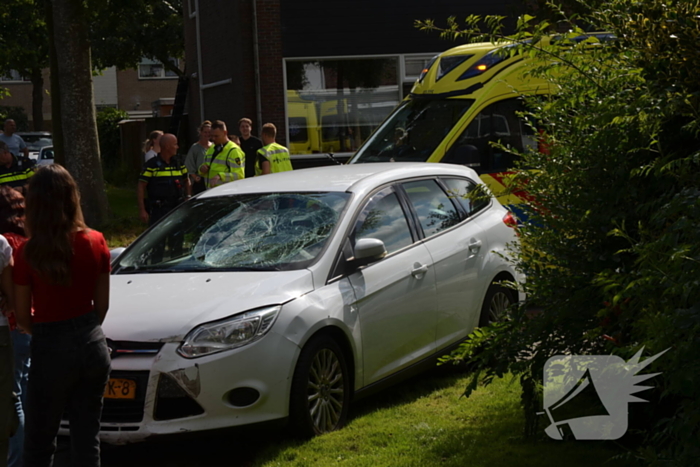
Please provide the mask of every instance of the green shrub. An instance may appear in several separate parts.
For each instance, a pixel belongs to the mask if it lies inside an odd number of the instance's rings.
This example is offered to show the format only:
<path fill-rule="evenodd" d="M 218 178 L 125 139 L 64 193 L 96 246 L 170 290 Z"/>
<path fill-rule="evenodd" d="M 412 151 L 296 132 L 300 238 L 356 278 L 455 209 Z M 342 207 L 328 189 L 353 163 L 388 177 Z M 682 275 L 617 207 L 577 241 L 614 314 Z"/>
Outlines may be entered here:
<path fill-rule="evenodd" d="M 14 119 L 17 126 L 17 131 L 29 131 L 29 124 L 28 117 L 26 113 L 24 108 L 20 106 L 0 106 L 0 123 L 1 123 L 8 119 Z M 2 97 L 2 93 L 0 93 L 0 97 Z"/>
<path fill-rule="evenodd" d="M 105 108 L 98 111 L 96 118 L 99 137 L 100 151 L 106 181 L 115 185 L 120 185 L 126 182 L 125 178 L 129 178 L 125 175 L 126 170 L 122 167 L 121 154 L 120 155 L 121 147 L 120 131 L 118 123 L 123 120 L 128 118 L 128 113 L 122 110 L 111 108 Z"/>
<path fill-rule="evenodd" d="M 512 313 L 511 319 L 492 328 L 476 331 L 451 359 L 470 359 L 487 382 L 510 371 L 520 376 L 529 434 L 541 432 L 535 413 L 541 405 L 539 384 L 546 360 L 556 354 L 615 354 L 627 359 L 644 346 L 646 356 L 672 348 L 647 370 L 664 372 L 650 382 L 656 389 L 639 394 L 656 402 L 642 406 L 644 423 L 636 433 L 636 457 L 651 465 L 695 465 L 700 457 L 700 260 L 697 229 L 700 224 L 700 81 L 696 78 L 700 56 L 700 0 L 612 0 L 586 15 L 566 18 L 560 11 L 558 16 L 570 31 L 563 38 L 580 35 L 586 30 L 613 32 L 617 39 L 604 45 L 533 46 L 541 36 L 561 25 L 535 22 L 533 17 L 520 18 L 516 40 L 532 39 L 518 51 L 536 61 L 531 72 L 549 80 L 560 92 L 550 98 L 528 99 L 531 121 L 538 121 L 549 149 L 548 153 L 530 152 L 521 155 L 511 189 L 525 189 L 533 199 L 526 208 L 530 217 L 520 230 L 521 245 L 516 264 L 527 276 L 527 302 Z M 449 25 L 447 35 L 476 35 L 474 18 L 468 18 L 466 30 Z M 525 311 L 534 303 L 543 311 L 534 317 Z M 496 39 L 493 35 L 480 36 L 475 40 Z"/>

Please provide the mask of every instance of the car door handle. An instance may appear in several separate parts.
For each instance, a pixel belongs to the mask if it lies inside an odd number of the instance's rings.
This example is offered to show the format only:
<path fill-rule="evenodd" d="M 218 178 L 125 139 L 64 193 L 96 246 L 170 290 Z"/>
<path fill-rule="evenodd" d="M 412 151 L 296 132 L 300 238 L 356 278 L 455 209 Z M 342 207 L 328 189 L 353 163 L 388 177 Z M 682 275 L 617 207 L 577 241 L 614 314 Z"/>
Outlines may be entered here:
<path fill-rule="evenodd" d="M 414 277 L 418 278 L 420 276 L 424 275 L 428 270 L 428 266 L 426 265 L 422 265 L 419 263 L 415 263 L 414 265 L 414 269 L 412 269 L 411 273 Z"/>
<path fill-rule="evenodd" d="M 468 244 L 468 248 L 471 253 L 476 254 L 480 249 L 482 244 L 483 243 L 479 240 L 472 239 Z"/>

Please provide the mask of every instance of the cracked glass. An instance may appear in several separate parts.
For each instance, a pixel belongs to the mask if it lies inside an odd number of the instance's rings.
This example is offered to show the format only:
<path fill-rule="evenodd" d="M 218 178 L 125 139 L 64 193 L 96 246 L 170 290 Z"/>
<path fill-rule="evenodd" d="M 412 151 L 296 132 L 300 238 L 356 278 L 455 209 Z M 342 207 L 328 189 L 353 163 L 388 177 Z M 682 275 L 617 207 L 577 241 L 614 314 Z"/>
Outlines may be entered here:
<path fill-rule="evenodd" d="M 319 256 L 337 224 L 350 196 L 342 191 L 319 193 L 265 193 L 197 199 L 182 205 L 136 241 L 120 258 L 115 273 L 208 271 L 214 270 L 231 271 L 249 271 L 292 270 L 307 267 Z"/>

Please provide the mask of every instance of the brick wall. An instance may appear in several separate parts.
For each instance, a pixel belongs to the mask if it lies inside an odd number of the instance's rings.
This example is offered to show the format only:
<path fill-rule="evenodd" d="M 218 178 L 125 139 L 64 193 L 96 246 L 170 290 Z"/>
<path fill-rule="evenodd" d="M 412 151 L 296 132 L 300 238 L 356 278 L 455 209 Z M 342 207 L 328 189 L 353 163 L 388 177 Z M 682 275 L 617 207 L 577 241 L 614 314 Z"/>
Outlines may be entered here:
<path fill-rule="evenodd" d="M 174 98 L 177 86 L 177 79 L 139 79 L 137 69 L 117 70 L 118 108 L 126 111 L 133 110 L 150 111 L 152 102 L 162 98 Z"/>
<path fill-rule="evenodd" d="M 283 61 L 281 11 L 280 0 L 257 0 L 257 7 L 259 48 L 261 83 L 262 117 L 263 123 L 274 122 L 278 131 L 277 142 L 286 145 L 286 123 L 284 107 L 285 99 L 285 84 L 283 80 Z"/>
<path fill-rule="evenodd" d="M 0 101 L 0 105 L 5 106 L 16 106 L 23 107 L 29 121 L 30 130 L 33 130 L 32 109 L 32 83 L 28 82 L 0 82 L 0 86 L 9 90 L 10 96 L 5 97 Z M 43 72 L 44 83 L 43 104 L 44 131 L 51 131 L 51 105 L 49 71 L 46 68 Z"/>

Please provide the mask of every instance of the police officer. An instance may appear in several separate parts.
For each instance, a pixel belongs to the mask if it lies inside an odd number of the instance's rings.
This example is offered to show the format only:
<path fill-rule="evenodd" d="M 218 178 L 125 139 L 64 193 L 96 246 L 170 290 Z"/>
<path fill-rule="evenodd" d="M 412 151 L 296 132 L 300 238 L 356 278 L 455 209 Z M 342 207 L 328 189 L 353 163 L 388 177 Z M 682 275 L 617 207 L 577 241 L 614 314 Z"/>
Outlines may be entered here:
<path fill-rule="evenodd" d="M 290 158 L 289 150 L 285 147 L 275 142 L 276 134 L 276 128 L 274 124 L 270 123 L 265 123 L 262 128 L 261 137 L 263 143 L 263 147 L 257 151 L 256 170 L 256 175 L 261 175 L 280 172 L 289 171 L 293 170 Z"/>
<path fill-rule="evenodd" d="M 226 125 L 223 121 L 218 120 L 211 124 L 211 130 L 210 134 L 214 145 L 208 149 L 205 155 L 204 162 L 199 169 L 199 173 L 205 180 L 207 189 L 226 183 L 245 178 L 245 154 L 237 144 L 229 140 Z"/>
<path fill-rule="evenodd" d="M 160 140 L 161 151 L 157 156 L 150 159 L 144 164 L 144 168 L 140 176 L 137 191 L 137 197 L 141 220 L 152 225 L 185 199 L 191 197 L 191 188 L 186 167 L 175 158 L 178 148 L 176 135 L 164 134 Z M 148 193 L 150 212 L 146 210 L 144 192 Z"/>
<path fill-rule="evenodd" d="M 28 180 L 33 174 L 33 166 L 24 162 L 13 155 L 8 146 L 4 141 L 0 141 L 0 184 L 7 185 L 23 193 Z"/>

